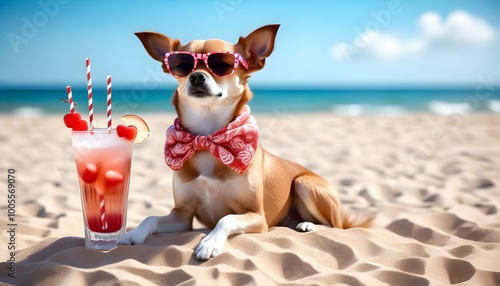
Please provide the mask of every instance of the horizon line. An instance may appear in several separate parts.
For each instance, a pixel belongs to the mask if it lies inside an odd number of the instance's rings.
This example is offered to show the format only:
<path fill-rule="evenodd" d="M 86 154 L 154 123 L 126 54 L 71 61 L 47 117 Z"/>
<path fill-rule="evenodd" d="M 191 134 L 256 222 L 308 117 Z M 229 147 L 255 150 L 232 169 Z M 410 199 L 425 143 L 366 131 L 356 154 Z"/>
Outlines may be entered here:
<path fill-rule="evenodd" d="M 257 83 L 251 85 L 254 90 L 263 90 L 267 89 L 274 90 L 366 90 L 370 89 L 383 90 L 392 90 L 396 89 L 407 90 L 474 90 L 480 87 L 487 88 L 494 91 L 500 90 L 500 85 L 485 86 L 483 83 L 469 84 L 431 83 L 423 84 L 419 83 L 389 84 L 384 83 L 376 84 L 372 83 L 354 84 L 327 84 L 309 83 L 287 84 L 280 83 L 274 84 L 261 84 Z M 13 84 L 0 84 L 0 90 L 34 90 L 41 89 L 50 90 L 57 90 L 65 87 L 68 85 L 50 84 L 25 84 L 21 85 Z M 112 88 L 115 90 L 129 90 L 133 89 L 144 90 L 152 90 L 152 91 L 168 89 L 169 90 L 175 90 L 178 85 L 166 84 L 153 88 L 148 88 L 132 84 L 117 88 Z M 71 88 L 75 90 L 87 90 L 87 85 L 76 85 Z M 106 85 L 95 85 L 92 89 L 106 89 Z"/>

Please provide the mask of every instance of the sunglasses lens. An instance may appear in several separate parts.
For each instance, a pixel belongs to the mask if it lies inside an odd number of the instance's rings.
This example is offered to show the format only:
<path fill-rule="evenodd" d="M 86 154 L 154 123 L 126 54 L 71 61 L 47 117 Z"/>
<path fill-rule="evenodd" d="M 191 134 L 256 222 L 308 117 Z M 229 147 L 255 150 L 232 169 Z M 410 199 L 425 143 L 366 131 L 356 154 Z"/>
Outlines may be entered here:
<path fill-rule="evenodd" d="M 170 72 L 174 75 L 180 77 L 184 77 L 188 75 L 193 71 L 195 63 L 195 60 L 193 56 L 189 54 L 172 54 L 168 56 L 168 61 Z"/>
<path fill-rule="evenodd" d="M 208 55 L 207 62 L 209 68 L 215 75 L 220 76 L 225 76 L 229 75 L 233 72 L 235 61 L 235 56 L 232 54 L 221 53 L 218 53 L 214 54 Z"/>

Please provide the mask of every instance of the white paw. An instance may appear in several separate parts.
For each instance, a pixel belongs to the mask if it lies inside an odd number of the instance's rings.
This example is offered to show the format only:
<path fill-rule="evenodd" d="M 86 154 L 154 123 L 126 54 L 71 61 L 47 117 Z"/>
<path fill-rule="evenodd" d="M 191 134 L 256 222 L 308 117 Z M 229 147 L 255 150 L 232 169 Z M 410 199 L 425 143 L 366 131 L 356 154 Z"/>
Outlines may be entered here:
<path fill-rule="evenodd" d="M 297 232 L 298 231 L 305 232 L 311 232 L 316 230 L 316 225 L 310 222 L 301 222 L 303 223 L 299 223 L 296 227 Z"/>
<path fill-rule="evenodd" d="M 217 233 L 213 233 L 216 231 L 213 231 L 203 238 L 196 248 L 194 253 L 197 260 L 208 260 L 218 255 L 222 252 L 224 245 L 227 239 L 226 237 Z"/>
<path fill-rule="evenodd" d="M 148 232 L 145 232 L 140 229 L 141 228 L 137 228 L 125 234 L 119 239 L 118 244 L 123 245 L 143 244 L 148 235 Z"/>

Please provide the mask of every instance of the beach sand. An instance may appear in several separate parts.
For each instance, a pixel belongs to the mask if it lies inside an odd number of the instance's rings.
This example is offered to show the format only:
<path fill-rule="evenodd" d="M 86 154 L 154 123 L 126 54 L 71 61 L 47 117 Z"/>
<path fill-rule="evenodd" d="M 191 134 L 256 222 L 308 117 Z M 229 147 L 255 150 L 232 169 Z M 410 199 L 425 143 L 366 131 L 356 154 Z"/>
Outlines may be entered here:
<path fill-rule="evenodd" d="M 148 237 L 144 245 L 122 246 L 107 252 L 85 248 L 79 191 L 71 147 L 70 131 L 62 124 L 62 116 L 48 116 L 32 119 L 0 117 L 1 174 L 0 223 L 0 282 L 17 285 L 183 285 L 382 285 L 500 285 L 500 115 L 487 114 L 439 116 L 429 115 L 406 115 L 398 117 L 343 117 L 324 114 L 292 115 L 278 111 L 274 114 L 255 115 L 261 130 L 261 144 L 270 152 L 297 162 L 328 179 L 339 193 L 343 204 L 355 211 L 375 212 L 378 216 L 372 229 L 335 229 L 321 226 L 313 233 L 301 233 L 282 227 L 273 227 L 265 234 L 246 234 L 230 237 L 221 255 L 204 263 L 193 259 L 193 249 L 208 231 L 202 229 L 174 234 L 158 234 Z M 165 164 L 163 158 L 164 131 L 173 121 L 175 114 L 139 114 L 149 123 L 152 133 L 148 140 L 134 149 L 127 226 L 131 230 L 147 216 L 167 214 L 173 206 L 171 179 L 173 172 Z M 15 279 L 9 276 L 8 227 L 6 181 L 8 167 L 14 169 L 16 178 L 15 227 Z"/>

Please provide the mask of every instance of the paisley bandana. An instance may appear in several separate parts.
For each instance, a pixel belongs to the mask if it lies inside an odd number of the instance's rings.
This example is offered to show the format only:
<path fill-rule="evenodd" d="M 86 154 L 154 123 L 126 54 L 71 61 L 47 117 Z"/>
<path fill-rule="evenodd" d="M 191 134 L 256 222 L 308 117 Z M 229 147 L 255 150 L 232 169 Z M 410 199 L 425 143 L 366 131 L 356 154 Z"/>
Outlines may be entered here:
<path fill-rule="evenodd" d="M 166 135 L 165 154 L 165 162 L 172 170 L 179 170 L 194 154 L 198 150 L 209 150 L 219 161 L 242 175 L 247 169 L 255 153 L 258 143 L 259 136 L 257 124 L 253 116 L 250 115 L 250 108 L 245 106 L 241 114 L 227 125 L 214 133 L 207 136 L 200 135 L 196 136 L 185 130 L 181 124 L 179 118 L 175 119 L 174 124 L 168 128 Z"/>

